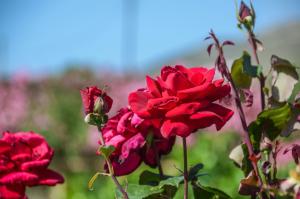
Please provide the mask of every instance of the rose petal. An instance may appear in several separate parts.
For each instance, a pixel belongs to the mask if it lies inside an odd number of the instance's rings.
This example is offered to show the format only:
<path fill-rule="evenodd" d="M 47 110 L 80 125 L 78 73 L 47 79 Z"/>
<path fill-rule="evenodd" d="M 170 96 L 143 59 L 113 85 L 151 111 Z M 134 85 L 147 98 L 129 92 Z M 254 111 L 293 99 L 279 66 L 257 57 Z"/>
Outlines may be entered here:
<path fill-rule="evenodd" d="M 64 180 L 63 176 L 56 172 L 52 170 L 48 169 L 44 169 L 42 170 L 34 171 L 34 172 L 38 177 L 38 182 L 34 185 L 44 185 L 53 186 L 59 183 L 63 183 L 64 181 Z"/>
<path fill-rule="evenodd" d="M 137 91 L 130 94 L 128 98 L 129 104 L 133 112 L 140 116 L 141 117 L 149 117 L 152 115 L 148 112 L 147 107 L 148 100 L 151 98 L 151 94 L 148 93 L 143 91 Z"/>
<path fill-rule="evenodd" d="M 138 168 L 142 161 L 141 156 L 137 153 L 132 153 L 122 162 L 121 162 L 115 157 L 116 158 L 112 160 L 112 164 L 115 176 L 121 176 L 126 175 L 131 173 L 136 169 Z M 107 169 L 107 164 L 105 167 L 106 171 Z"/>
<path fill-rule="evenodd" d="M 184 99 L 186 99 L 190 101 L 192 100 L 199 99 L 204 99 L 208 94 L 208 90 L 211 86 L 211 83 L 205 82 L 205 83 L 199 86 L 192 87 L 184 90 L 179 91 L 177 94 L 178 97 L 183 100 Z"/>
<path fill-rule="evenodd" d="M 8 152 L 11 148 L 10 144 L 7 142 L 3 140 L 0 140 L 0 154 L 2 154 Z"/>
<path fill-rule="evenodd" d="M 210 106 L 206 108 L 202 111 L 200 111 L 190 116 L 191 121 L 192 120 L 196 120 L 192 123 L 194 124 L 194 128 L 205 128 L 214 124 L 216 125 L 216 129 L 219 130 L 221 129 L 226 122 L 230 119 L 233 114 L 233 111 L 222 106 L 217 104 L 211 104 Z"/>
<path fill-rule="evenodd" d="M 120 158 L 122 159 L 126 159 L 129 155 L 132 152 L 136 150 L 140 149 L 145 145 L 146 141 L 142 134 L 138 133 L 129 139 L 127 141 L 123 143 L 122 148 L 122 152 Z"/>
<path fill-rule="evenodd" d="M 180 122 L 181 121 L 176 121 L 166 120 L 163 124 L 161 128 L 161 133 L 163 137 L 167 138 L 171 136 L 176 135 L 183 137 L 187 137 L 191 132 L 190 128 L 189 127 L 184 121 Z"/>
<path fill-rule="evenodd" d="M 107 146 L 111 145 L 115 147 L 115 148 L 119 148 L 121 145 L 126 139 L 124 136 L 120 135 L 117 135 L 113 137 L 109 140 L 106 140 L 106 144 Z"/>
<path fill-rule="evenodd" d="M 147 87 L 152 95 L 155 97 L 161 97 L 161 90 L 160 86 L 157 81 L 148 76 L 146 76 L 146 79 Z"/>
<path fill-rule="evenodd" d="M 175 93 L 179 91 L 180 90 L 186 89 L 192 86 L 193 86 L 189 80 L 188 80 L 186 76 L 182 75 L 184 74 L 180 72 L 175 72 L 177 73 L 171 73 L 166 77 L 165 84 L 166 88 L 171 90 L 175 92 Z"/>
<path fill-rule="evenodd" d="M 189 115 L 193 114 L 199 110 L 197 109 L 203 108 L 209 104 L 209 102 L 208 101 L 205 101 L 201 102 L 197 102 L 185 103 L 178 106 L 174 108 L 167 112 L 165 116 L 168 118 L 178 117 L 180 116 Z"/>
<path fill-rule="evenodd" d="M 25 186 L 20 184 L 15 184 L 13 185 L 0 185 L 0 198 L 3 199 L 27 199 L 27 196 L 25 194 Z"/>
<path fill-rule="evenodd" d="M 33 173 L 29 172 L 17 171 L 16 172 L 12 172 L 7 174 L 5 174 L 0 177 L 0 184 L 16 184 L 20 183 L 28 185 L 35 184 L 38 180 L 38 176 Z"/>
<path fill-rule="evenodd" d="M 13 169 L 15 165 L 14 164 L 12 161 L 7 158 L 8 157 L 2 156 L 4 157 L 0 157 L 0 173 L 8 172 L 9 171 Z"/>
<path fill-rule="evenodd" d="M 170 97 L 165 97 L 159 98 L 149 99 L 147 106 L 147 109 L 151 111 L 151 110 L 155 109 L 162 110 L 167 110 L 172 108 L 175 107 L 178 101 L 178 98 L 173 96 L 168 96 Z"/>
<path fill-rule="evenodd" d="M 27 162 L 22 163 L 21 166 L 21 170 L 25 171 L 29 171 L 34 169 L 38 169 L 45 168 L 50 164 L 50 160 L 48 159 L 42 159 L 44 160 L 39 160 Z"/>
<path fill-rule="evenodd" d="M 131 115 L 132 117 L 132 112 L 128 112 L 124 114 L 124 116 L 123 114 L 119 120 L 118 124 L 117 125 L 117 131 L 120 133 L 124 133 L 126 131 L 126 127 L 128 126 L 127 122 L 128 124 L 128 119 Z"/>

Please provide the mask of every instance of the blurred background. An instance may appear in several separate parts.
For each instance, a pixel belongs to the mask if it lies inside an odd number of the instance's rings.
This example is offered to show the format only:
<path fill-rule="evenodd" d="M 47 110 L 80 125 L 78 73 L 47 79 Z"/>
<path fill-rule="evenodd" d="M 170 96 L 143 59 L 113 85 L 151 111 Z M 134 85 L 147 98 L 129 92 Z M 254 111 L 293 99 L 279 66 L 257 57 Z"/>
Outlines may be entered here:
<path fill-rule="evenodd" d="M 232 40 L 237 44 L 224 50 L 230 66 L 231 61 L 241 56 L 243 49 L 250 52 L 244 33 L 237 28 L 235 1 L 205 0 L 201 1 L 195 0 L 184 1 L 178 0 L 154 0 L 150 1 L 138 0 L 90 0 L 86 1 L 56 0 L 1 0 L 0 8 L 0 131 L 25 131 L 32 130 L 45 136 L 56 152 L 51 167 L 61 171 L 66 179 L 65 184 L 54 187 L 35 187 L 27 190 L 29 198 L 61 199 L 114 198 L 114 186 L 108 178 L 102 177 L 97 180 L 92 191 L 88 190 L 87 183 L 94 173 L 102 169 L 102 159 L 95 154 L 98 137 L 97 130 L 83 123 L 83 114 L 79 89 L 89 85 L 107 86 L 109 94 L 114 100 L 112 115 L 120 108 L 127 105 L 127 96 L 129 92 L 145 85 L 143 77 L 147 74 L 157 74 L 161 66 L 178 63 L 189 66 L 202 65 L 213 67 L 215 55 L 208 56 L 206 48 L 209 43 L 204 40 L 211 28 L 223 40 Z M 272 53 L 287 59 L 300 66 L 300 2 L 296 0 L 270 0 L 252 2 L 256 10 L 257 20 L 255 32 L 264 45 L 265 51 L 259 53 L 263 67 L 268 68 Z M 199 133 L 190 141 L 189 160 L 190 165 L 202 162 L 205 166 L 203 172 L 208 173 L 202 180 L 204 184 L 221 188 L 234 198 L 244 198 L 236 195 L 239 182 L 243 175 L 227 157 L 230 151 L 241 142 L 240 138 L 238 120 L 233 119 L 223 132 L 217 134 L 204 132 Z M 181 144 L 176 144 L 172 154 L 163 159 L 163 166 L 168 174 L 179 174 L 174 165 L 181 168 Z M 293 166 L 283 159 L 281 163 L 280 175 L 286 176 L 289 168 Z M 129 182 L 135 182 L 145 165 L 136 172 L 126 177 Z M 253 107 L 247 111 L 249 117 L 254 117 L 257 110 Z M 182 198 L 181 189 L 176 198 Z"/>

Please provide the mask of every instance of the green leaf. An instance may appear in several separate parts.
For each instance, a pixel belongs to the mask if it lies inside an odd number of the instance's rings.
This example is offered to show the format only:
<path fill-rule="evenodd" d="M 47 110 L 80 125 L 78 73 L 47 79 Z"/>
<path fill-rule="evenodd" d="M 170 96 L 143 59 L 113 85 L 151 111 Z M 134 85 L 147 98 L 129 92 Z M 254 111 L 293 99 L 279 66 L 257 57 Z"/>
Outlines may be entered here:
<path fill-rule="evenodd" d="M 231 152 L 229 156 L 230 159 L 234 161 L 234 162 L 243 172 L 245 176 L 249 176 L 248 175 L 253 169 L 251 162 L 248 157 L 249 157 L 249 155 L 248 150 L 246 144 L 243 144 L 236 146 Z"/>
<path fill-rule="evenodd" d="M 156 186 L 140 185 L 132 184 L 128 184 L 126 191 L 128 195 L 129 199 L 142 199 L 147 198 L 152 199 L 159 198 L 159 196 L 163 191 L 164 190 Z M 123 196 L 121 192 L 117 189 L 116 190 L 116 198 L 119 199 L 123 199 Z"/>
<path fill-rule="evenodd" d="M 147 171 L 143 171 L 141 175 L 140 174 L 139 184 L 144 185 L 149 185 L 154 188 L 162 190 L 163 191 L 159 194 L 156 194 L 155 192 L 155 198 L 173 198 L 177 191 L 180 184 L 181 183 L 183 182 L 184 178 L 183 176 L 174 176 L 176 177 L 168 176 L 164 176 L 163 179 L 158 174 L 145 170 Z"/>
<path fill-rule="evenodd" d="M 115 147 L 111 145 L 106 146 L 105 144 L 105 146 L 101 146 L 99 149 L 99 150 L 103 156 L 107 159 L 108 159 L 111 154 L 115 151 Z"/>
<path fill-rule="evenodd" d="M 251 58 L 249 54 L 245 51 L 244 51 L 242 56 L 234 61 L 231 68 L 231 74 L 234 82 L 238 88 L 241 88 L 246 89 L 250 88 L 253 76 L 254 77 L 258 77 L 262 71 L 260 70 L 262 70 L 261 66 L 255 66 L 251 65 Z"/>
<path fill-rule="evenodd" d="M 242 167 L 242 163 L 244 156 L 243 152 L 242 145 L 239 145 L 234 148 L 232 150 L 229 155 L 229 158 L 234 161 L 235 164 L 240 168 Z"/>
<path fill-rule="evenodd" d="M 275 55 L 272 55 L 271 58 L 271 63 L 272 67 L 276 72 L 280 73 L 284 73 L 292 77 L 297 80 L 299 79 L 299 77 L 295 66 L 291 64 L 288 60 L 281 58 Z"/>
<path fill-rule="evenodd" d="M 253 146 L 254 152 L 257 153 L 260 151 L 260 143 L 262 135 L 262 130 L 260 128 L 259 124 L 255 121 L 251 123 L 250 124 L 248 128 L 249 130 L 250 140 Z"/>
<path fill-rule="evenodd" d="M 91 179 L 89 180 L 88 184 L 88 188 L 89 190 L 93 190 L 93 185 L 95 181 L 98 177 L 98 176 L 102 174 L 100 172 L 96 172 L 98 173 L 95 173 Z"/>
<path fill-rule="evenodd" d="M 231 69 L 231 73 L 233 80 L 235 84 L 238 88 L 249 88 L 251 86 L 252 78 L 248 74 L 244 73 L 243 66 L 243 57 L 240 58 L 235 60 L 232 65 Z"/>
<path fill-rule="evenodd" d="M 157 185 L 161 188 L 162 188 L 167 185 L 176 187 L 177 189 L 179 186 L 179 184 L 183 182 L 184 178 L 183 176 L 177 176 L 173 177 L 169 177 L 168 179 L 160 181 L 159 185 Z"/>
<path fill-rule="evenodd" d="M 299 130 L 295 129 L 295 125 L 299 123 L 298 120 L 298 118 L 300 114 L 300 110 L 296 108 L 294 109 L 292 109 L 291 117 L 286 126 L 283 130 L 280 135 L 284 137 L 288 137 L 291 133 L 296 132 Z"/>
<path fill-rule="evenodd" d="M 193 180 L 193 179 L 197 178 L 198 174 L 198 173 L 204 166 L 203 164 L 199 163 L 190 168 L 189 173 L 188 171 L 189 177 L 188 176 L 189 180 Z"/>
<path fill-rule="evenodd" d="M 291 103 L 293 103 L 295 101 L 296 97 L 300 92 L 300 81 L 298 81 L 294 86 L 291 94 L 289 98 L 288 97 L 288 102 Z"/>
<path fill-rule="evenodd" d="M 248 176 L 249 174 L 253 169 L 251 161 L 249 159 L 249 154 L 248 149 L 246 144 L 245 143 L 241 145 L 243 151 L 244 157 L 243 155 L 242 166 L 242 171 L 243 171 L 245 176 Z"/>
<path fill-rule="evenodd" d="M 251 57 L 247 51 L 244 51 L 243 54 L 242 58 L 243 62 L 243 69 L 244 73 L 245 73 L 250 76 L 253 77 L 259 77 L 259 75 L 260 75 L 262 71 L 262 67 L 260 66 L 255 66 L 251 65 Z"/>
<path fill-rule="evenodd" d="M 206 186 L 201 185 L 199 182 L 193 182 L 192 184 L 193 188 L 194 198 L 197 199 L 231 199 L 231 197 L 224 192 L 218 189 Z"/>
<path fill-rule="evenodd" d="M 266 135 L 269 139 L 273 141 L 282 131 L 287 125 L 289 121 L 291 118 L 292 112 L 290 107 L 288 103 L 287 103 L 283 106 L 278 108 L 274 108 L 266 110 L 260 113 L 256 121 L 258 126 L 259 126 L 258 129 L 261 129 Z"/>
<path fill-rule="evenodd" d="M 142 185 L 146 185 L 157 186 L 161 180 L 160 175 L 147 170 L 146 170 L 142 172 L 139 178 L 139 184 Z"/>

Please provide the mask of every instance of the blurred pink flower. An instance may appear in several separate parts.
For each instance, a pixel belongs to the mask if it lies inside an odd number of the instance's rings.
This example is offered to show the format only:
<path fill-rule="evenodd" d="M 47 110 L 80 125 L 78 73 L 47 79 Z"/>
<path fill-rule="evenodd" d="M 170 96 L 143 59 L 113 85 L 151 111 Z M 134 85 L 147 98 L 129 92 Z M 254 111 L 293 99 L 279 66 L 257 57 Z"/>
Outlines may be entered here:
<path fill-rule="evenodd" d="M 18 75 L 13 76 L 8 82 L 0 82 L 0 110 L 1 108 L 0 115 L 0 131 L 10 130 L 14 130 L 18 124 L 23 121 L 26 115 L 28 106 L 28 101 L 26 89 L 27 85 L 27 80 L 26 76 L 16 74 Z"/>

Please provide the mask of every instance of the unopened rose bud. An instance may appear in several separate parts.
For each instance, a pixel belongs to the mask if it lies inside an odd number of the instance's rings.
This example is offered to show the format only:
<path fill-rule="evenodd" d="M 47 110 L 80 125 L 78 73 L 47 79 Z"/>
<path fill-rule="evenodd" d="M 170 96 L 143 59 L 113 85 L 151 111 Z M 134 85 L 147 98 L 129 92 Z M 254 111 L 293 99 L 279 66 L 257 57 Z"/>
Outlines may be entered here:
<path fill-rule="evenodd" d="M 84 108 L 86 114 L 93 113 L 104 114 L 108 113 L 111 108 L 113 101 L 107 94 L 95 86 L 91 86 L 81 90 L 81 95 Z"/>
<path fill-rule="evenodd" d="M 94 113 L 98 113 L 101 114 L 104 109 L 104 102 L 102 98 L 100 97 L 98 97 L 95 102 L 94 105 L 94 110 L 93 108 Z"/>
<path fill-rule="evenodd" d="M 255 20 L 255 13 L 252 3 L 250 9 L 242 0 L 240 6 L 238 13 L 238 20 L 241 26 L 242 23 L 246 28 L 252 28 L 254 26 Z"/>
<path fill-rule="evenodd" d="M 242 21 L 248 18 L 249 21 L 250 18 L 248 17 L 251 17 L 251 9 L 242 1 L 240 5 L 239 14 L 239 16 Z"/>

